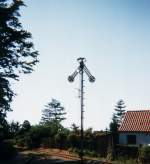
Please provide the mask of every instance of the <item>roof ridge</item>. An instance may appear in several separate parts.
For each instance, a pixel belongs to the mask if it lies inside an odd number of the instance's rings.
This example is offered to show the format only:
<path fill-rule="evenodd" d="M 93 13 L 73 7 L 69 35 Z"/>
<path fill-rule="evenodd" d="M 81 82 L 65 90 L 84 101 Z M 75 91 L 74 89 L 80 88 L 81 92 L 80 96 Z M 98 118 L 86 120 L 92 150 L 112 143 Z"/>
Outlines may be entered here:
<path fill-rule="evenodd" d="M 131 110 L 125 112 L 150 112 L 150 108 L 149 110 Z"/>

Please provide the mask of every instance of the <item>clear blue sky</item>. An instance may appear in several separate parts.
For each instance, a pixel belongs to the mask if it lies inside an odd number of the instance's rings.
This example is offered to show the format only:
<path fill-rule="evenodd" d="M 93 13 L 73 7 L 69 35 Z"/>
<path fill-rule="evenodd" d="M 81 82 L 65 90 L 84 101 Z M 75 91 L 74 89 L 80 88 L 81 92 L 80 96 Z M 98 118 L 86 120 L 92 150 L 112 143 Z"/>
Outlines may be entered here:
<path fill-rule="evenodd" d="M 96 130 L 105 129 L 109 125 L 116 102 L 121 98 L 125 100 L 127 106 L 126 110 L 150 109 L 150 0 L 43 0 L 25 0 L 27 7 L 21 8 L 21 21 L 25 29 L 31 32 L 33 36 L 33 40 L 35 47 L 40 53 L 40 63 L 36 66 L 35 70 L 31 75 L 22 75 L 20 82 L 14 82 L 13 87 L 17 94 L 12 105 L 14 111 L 8 114 L 8 120 L 17 120 L 21 122 L 26 119 L 35 124 L 39 122 L 41 117 L 41 111 L 46 103 L 53 98 L 60 100 L 66 109 L 67 113 L 67 120 L 63 123 L 67 128 L 73 123 L 80 124 L 80 109 L 78 95 L 79 80 L 77 77 L 74 83 L 69 83 L 67 80 L 68 75 L 70 75 L 78 65 L 76 59 L 81 56 L 87 59 L 86 63 L 91 72 L 96 78 L 96 82 L 92 84 L 85 80 L 85 128 L 92 127 Z"/>

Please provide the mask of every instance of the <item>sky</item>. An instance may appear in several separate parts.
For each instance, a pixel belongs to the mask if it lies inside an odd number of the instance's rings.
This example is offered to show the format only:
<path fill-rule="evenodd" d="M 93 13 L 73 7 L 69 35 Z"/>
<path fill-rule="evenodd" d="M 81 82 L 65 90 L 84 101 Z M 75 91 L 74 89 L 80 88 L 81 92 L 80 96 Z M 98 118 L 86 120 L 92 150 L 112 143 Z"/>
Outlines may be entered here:
<path fill-rule="evenodd" d="M 29 75 L 20 75 L 20 82 L 13 82 L 12 87 L 17 94 L 12 104 L 13 112 L 8 112 L 8 121 L 19 121 L 21 124 L 24 120 L 28 120 L 33 124 L 39 124 L 44 106 L 54 98 L 61 102 L 67 112 L 66 119 L 62 124 L 66 127 L 70 127 L 72 123 L 80 125 L 80 99 L 78 98 L 79 78 L 77 76 L 73 84 L 67 81 L 68 76 L 78 67 L 77 57 L 86 57 L 86 65 L 92 74 L 96 79 L 95 83 L 90 83 L 85 76 L 85 90 L 84 127 L 87 128 L 91 127 L 95 130 L 103 130 L 108 127 L 114 112 L 114 107 L 119 99 L 124 99 L 126 106 L 126 110 L 143 110 L 150 109 L 150 20 L 150 0 L 43 0 L 25 0 L 26 7 L 22 7 L 20 20 L 24 28 L 28 31 L 32 33 L 35 49 L 39 51 L 39 62 L 35 68 L 35 71 Z"/>

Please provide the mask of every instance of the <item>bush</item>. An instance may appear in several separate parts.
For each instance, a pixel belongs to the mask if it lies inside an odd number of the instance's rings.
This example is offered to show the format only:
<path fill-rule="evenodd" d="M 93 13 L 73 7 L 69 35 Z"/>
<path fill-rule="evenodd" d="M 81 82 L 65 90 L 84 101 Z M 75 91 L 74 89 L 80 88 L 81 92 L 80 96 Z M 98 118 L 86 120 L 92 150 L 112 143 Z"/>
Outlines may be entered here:
<path fill-rule="evenodd" d="M 80 143 L 80 136 L 72 132 L 68 135 L 67 140 L 69 145 L 73 148 L 79 148 L 80 146 L 79 147 Z"/>
<path fill-rule="evenodd" d="M 95 151 L 91 151 L 87 149 L 83 150 L 84 152 L 83 151 L 84 156 L 93 157 L 98 157 L 98 155 Z M 77 148 L 69 148 L 68 151 L 72 153 L 78 154 L 78 156 L 81 152 L 81 150 Z"/>
<path fill-rule="evenodd" d="M 85 150 L 84 151 L 84 155 L 90 157 L 98 157 L 98 155 L 95 151 Z"/>
<path fill-rule="evenodd" d="M 46 126 L 36 125 L 37 126 L 32 126 L 29 131 L 25 132 L 22 136 L 22 134 L 17 135 L 16 138 L 16 143 L 18 146 L 25 147 L 30 148 L 28 149 L 39 147 L 42 145 L 44 145 L 48 143 L 44 143 L 46 142 L 44 141 L 43 140 L 44 144 L 42 142 L 43 139 L 50 137 L 51 133 L 51 131 L 50 127 Z"/>
<path fill-rule="evenodd" d="M 41 146 L 45 148 L 49 148 L 51 145 L 51 138 L 49 137 L 45 138 L 47 137 L 43 138 L 42 138 L 41 142 Z"/>
<path fill-rule="evenodd" d="M 6 142 L 12 145 L 15 145 L 16 143 L 15 139 L 8 139 L 3 141 Z"/>
<path fill-rule="evenodd" d="M 150 146 L 142 146 L 139 150 L 139 162 L 143 163 L 144 164 L 149 164 L 150 162 Z"/>
<path fill-rule="evenodd" d="M 1 142 L 0 145 L 0 159 L 9 159 L 15 157 L 17 154 L 17 152 L 15 148 L 9 143 L 5 142 Z"/>
<path fill-rule="evenodd" d="M 117 145 L 115 149 L 117 150 L 115 151 L 116 153 L 115 152 L 116 157 L 119 157 L 127 159 L 129 158 L 133 159 L 137 159 L 138 157 L 138 147 L 136 146 L 120 145 Z"/>
<path fill-rule="evenodd" d="M 16 144 L 21 147 L 25 147 L 26 146 L 25 142 L 25 138 L 17 138 L 16 140 Z"/>
<path fill-rule="evenodd" d="M 78 154 L 79 156 L 80 150 L 81 149 L 71 147 L 70 149 L 69 147 L 68 151 L 71 153 Z"/>

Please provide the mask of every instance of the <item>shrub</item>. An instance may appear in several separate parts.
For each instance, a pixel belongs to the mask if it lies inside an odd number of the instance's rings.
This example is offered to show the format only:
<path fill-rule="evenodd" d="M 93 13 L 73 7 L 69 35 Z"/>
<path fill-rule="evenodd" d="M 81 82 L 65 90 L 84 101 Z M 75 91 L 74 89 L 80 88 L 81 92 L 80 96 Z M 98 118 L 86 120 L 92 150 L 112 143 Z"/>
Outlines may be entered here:
<path fill-rule="evenodd" d="M 15 145 L 16 143 L 15 139 L 8 139 L 3 141 L 6 142 L 12 145 Z"/>
<path fill-rule="evenodd" d="M 115 151 L 116 153 L 115 152 L 116 157 L 126 158 L 126 159 L 130 158 L 134 159 L 138 158 L 138 147 L 136 146 L 120 145 L 117 145 L 115 149 L 117 150 Z"/>
<path fill-rule="evenodd" d="M 69 144 L 72 148 L 79 148 L 80 142 L 80 136 L 72 132 L 68 135 L 67 140 Z"/>
<path fill-rule="evenodd" d="M 69 147 L 68 151 L 71 153 L 78 154 L 79 156 L 80 150 L 81 149 L 71 147 L 70 149 Z"/>
<path fill-rule="evenodd" d="M 0 145 L 0 159 L 9 159 L 16 156 L 17 154 L 17 152 L 15 148 L 9 143 L 5 142 L 1 142 Z"/>
<path fill-rule="evenodd" d="M 42 138 L 41 142 L 41 146 L 47 148 L 49 148 L 51 144 L 51 138 L 49 137 L 44 137 L 46 138 Z"/>
<path fill-rule="evenodd" d="M 150 162 L 150 146 L 142 146 L 139 150 L 139 161 L 144 164 L 149 164 Z"/>
<path fill-rule="evenodd" d="M 94 157 L 98 157 L 98 155 L 95 151 L 85 150 L 84 149 L 84 154 L 85 156 Z"/>
<path fill-rule="evenodd" d="M 20 138 L 16 140 L 17 145 L 23 147 L 25 146 L 24 139 Z"/>

